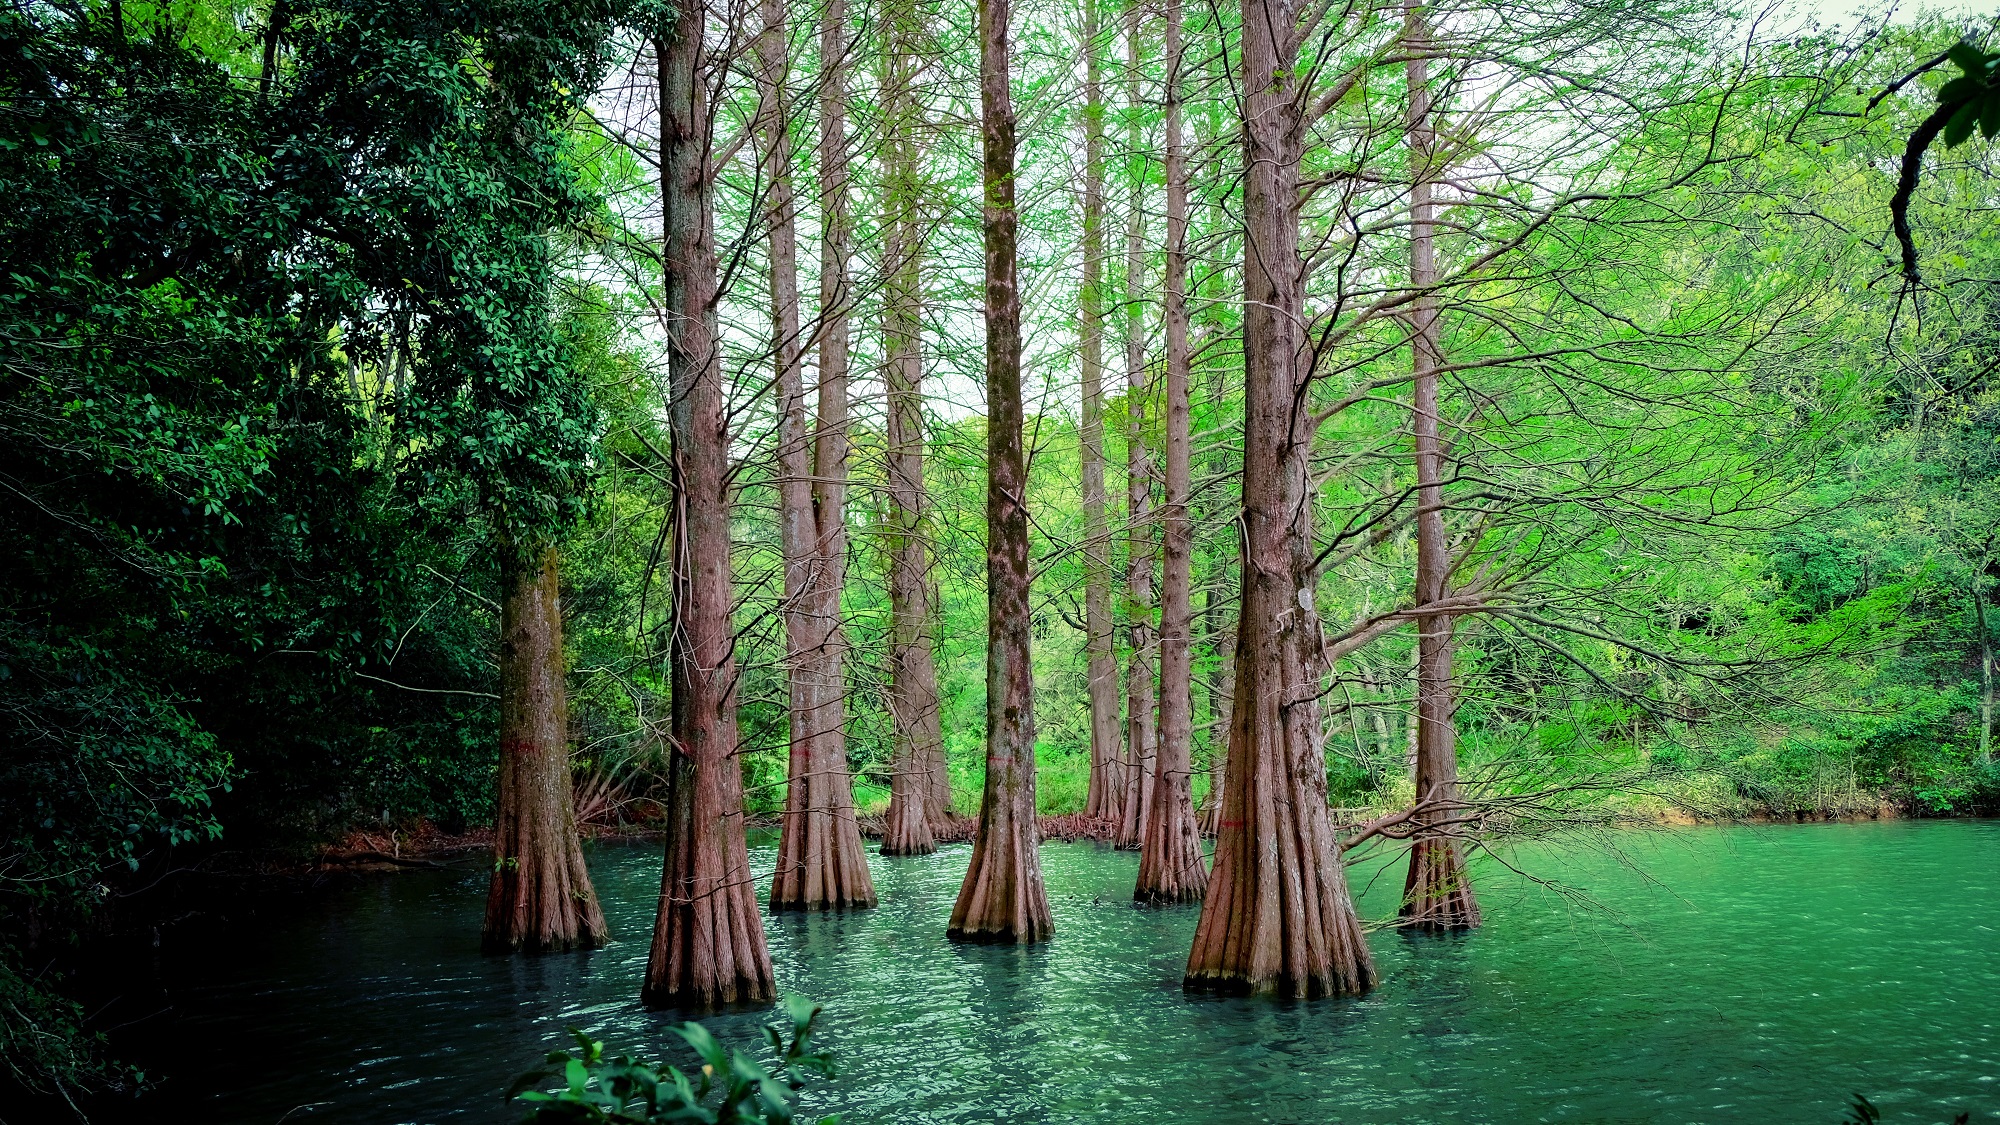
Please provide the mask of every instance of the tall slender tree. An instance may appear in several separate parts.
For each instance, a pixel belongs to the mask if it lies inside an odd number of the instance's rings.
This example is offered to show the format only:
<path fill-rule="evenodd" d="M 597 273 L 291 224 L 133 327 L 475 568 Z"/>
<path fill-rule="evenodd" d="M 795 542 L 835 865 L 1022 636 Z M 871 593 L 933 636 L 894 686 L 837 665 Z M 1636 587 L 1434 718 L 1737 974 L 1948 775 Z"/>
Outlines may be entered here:
<path fill-rule="evenodd" d="M 1126 798 L 1117 839 L 1118 846 L 1137 848 L 1145 837 L 1158 756 L 1157 705 L 1154 677 L 1158 645 L 1154 625 L 1154 518 L 1152 508 L 1155 467 L 1147 441 L 1146 423 L 1153 392 L 1146 352 L 1143 292 L 1146 256 L 1144 203 L 1148 158 L 1143 148 L 1145 107 L 1142 98 L 1142 0 L 1128 0 L 1123 18 L 1126 43 L 1126 131 L 1127 199 L 1126 246 L 1122 291 L 1126 370 L 1127 458 L 1127 612 L 1130 649 L 1127 668 Z"/>
<path fill-rule="evenodd" d="M 659 90 L 661 195 L 664 231 L 662 300 L 671 393 L 669 407 L 673 501 L 671 536 L 671 718 L 665 859 L 661 894 L 641 997 L 649 1005 L 697 1007 L 772 999 L 776 988 L 747 856 L 738 761 L 730 524 L 729 435 L 718 330 L 709 85 L 715 64 L 705 48 L 706 0 L 676 0 L 670 27 L 653 38 Z"/>
<path fill-rule="evenodd" d="M 1090 764 L 1085 815 L 1122 822 L 1125 805 L 1124 751 L 1120 744 L 1118 682 L 1110 592 L 1111 538 L 1107 515 L 1103 407 L 1104 185 L 1105 145 L 1099 10 L 1100 0 L 1083 0 L 1085 174 L 1082 207 L 1082 284 L 1079 296 L 1079 342 L 1082 388 L 1080 468 L 1085 520 L 1085 609 L 1088 693 L 1090 713 Z"/>
<path fill-rule="evenodd" d="M 817 418 L 808 432 L 799 338 L 796 242 L 786 75 L 787 36 L 781 0 L 762 0 L 766 18 L 758 43 L 771 248 L 780 424 L 779 447 L 781 542 L 785 557 L 785 614 L 791 730 L 787 796 L 770 899 L 773 910 L 872 907 L 876 900 L 856 817 L 846 754 L 841 600 L 846 550 L 844 503 L 847 438 L 848 293 L 846 263 L 852 233 L 847 192 L 846 79 L 846 9 L 842 0 L 825 0 L 821 8 L 819 96 L 820 253 Z"/>
<path fill-rule="evenodd" d="M 1208 654 L 1207 789 L 1199 812 L 1203 836 L 1215 835 L 1224 783 L 1234 681 L 1235 631 L 1226 618 L 1226 605 L 1235 599 L 1229 576 L 1237 545 L 1234 535 L 1222 540 L 1211 539 L 1204 554 L 1206 565 L 1202 583 L 1204 644 Z M 1223 51 L 1201 51 L 1201 112 L 1196 117 L 1196 153 L 1202 153 L 1211 176 L 1209 191 L 1226 193 L 1229 162 L 1220 157 L 1226 151 L 1224 102 L 1213 91 L 1226 87 L 1227 58 Z M 1228 330 L 1220 317 L 1227 289 L 1224 269 L 1231 218 L 1226 207 L 1204 197 L 1205 271 L 1197 288 L 1205 341 L 1221 339 Z M 1219 348 L 1204 347 L 1206 425 L 1211 434 L 1204 464 L 1205 475 L 1214 482 L 1226 479 L 1232 470 L 1224 420 L 1229 415 L 1227 367 Z M 1202 510 L 1205 519 L 1231 515 L 1223 491 L 1212 488 Z M 1179 103 L 1184 113 L 1189 97 L 1184 85 Z M 1220 36 L 1220 11 L 1209 26 Z"/>
<path fill-rule="evenodd" d="M 1376 975 L 1350 897 L 1329 812 L 1318 699 L 1324 670 L 1313 587 L 1312 488 L 1308 471 L 1313 433 L 1306 401 L 1312 371 L 1303 362 L 1304 266 L 1298 246 L 1305 93 L 1299 60 L 1301 33 L 1296 0 L 1243 0 L 1241 25 L 1243 170 L 1245 403 L 1241 595 L 1229 753 L 1214 863 L 1184 982 L 1190 988 L 1300 996 L 1358 993 L 1372 986 Z"/>
<path fill-rule="evenodd" d="M 1165 337 L 1165 489 L 1161 518 L 1163 551 L 1160 639 L 1160 729 L 1150 809 L 1143 841 L 1134 898 L 1149 902 L 1191 901 L 1200 898 L 1206 882 L 1200 833 L 1192 801 L 1193 686 L 1191 657 L 1193 528 L 1190 517 L 1191 470 L 1190 363 L 1187 294 L 1187 166 L 1181 130 L 1183 68 L 1181 0 L 1165 0 L 1163 42 L 1165 68 L 1165 212 L 1167 236 L 1162 294 Z"/>
<path fill-rule="evenodd" d="M 1980 592 L 1975 581 L 1972 598 L 1978 645 L 1978 654 L 1981 682 L 1981 720 L 1978 748 L 1980 760 L 1993 761 L 1992 735 L 1996 700 L 1995 689 L 1995 672 L 2000 666 L 2000 658 L 1996 658 L 1986 611 L 1986 596 Z"/>
<path fill-rule="evenodd" d="M 946 933 L 952 940 L 1030 943 L 1048 939 L 1054 931 L 1039 863 L 1034 763 L 1035 725 L 1032 668 L 1027 476 L 1023 445 L 1021 302 L 1017 275 L 1016 128 L 1010 88 L 1010 0 L 978 0 L 979 19 L 985 296 L 988 457 L 987 520 L 988 629 L 986 779 L 972 857 Z"/>
<path fill-rule="evenodd" d="M 926 44 L 915 0 L 885 0 L 882 15 L 883 178 L 882 191 L 885 290 L 882 307 L 887 402 L 886 465 L 888 512 L 885 522 L 891 608 L 888 703 L 892 728 L 891 795 L 881 851 L 891 855 L 928 854 L 936 850 L 934 827 L 950 814 L 950 789 L 944 765 L 935 662 L 922 410 L 923 184 L 919 138 L 920 112 L 915 86 Z"/>
<path fill-rule="evenodd" d="M 1436 264 L 1434 184 L 1440 171 L 1429 71 L 1432 43 L 1422 0 L 1404 0 L 1407 98 L 1406 138 L 1410 165 L 1410 283 L 1412 295 L 1408 313 L 1414 377 L 1412 414 L 1418 493 L 1415 604 L 1441 604 L 1447 596 L 1451 565 L 1445 527 L 1442 483 L 1445 457 L 1440 431 L 1438 371 L 1442 363 Z M 1453 617 L 1437 612 L 1418 618 L 1414 771 L 1416 800 L 1410 862 L 1401 914 L 1411 926 L 1440 930 L 1478 926 L 1480 916 L 1457 840 L 1443 828 L 1453 820 L 1458 795 L 1453 682 Z"/>

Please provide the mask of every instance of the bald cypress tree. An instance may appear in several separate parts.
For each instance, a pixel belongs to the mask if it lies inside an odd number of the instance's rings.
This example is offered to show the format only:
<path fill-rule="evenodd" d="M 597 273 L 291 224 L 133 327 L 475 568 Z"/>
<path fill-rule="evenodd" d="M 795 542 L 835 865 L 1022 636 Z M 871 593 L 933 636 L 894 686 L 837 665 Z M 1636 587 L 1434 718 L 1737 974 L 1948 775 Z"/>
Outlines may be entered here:
<path fill-rule="evenodd" d="M 1242 0 L 1245 419 L 1242 500 L 1242 581 L 1230 739 L 1213 868 L 1184 981 L 1189 988 L 1303 997 L 1357 993 L 1372 987 L 1376 975 L 1348 891 L 1329 811 L 1318 701 L 1323 664 L 1313 592 L 1310 479 L 1311 419 L 1298 407 L 1312 373 L 1303 367 L 1304 265 L 1299 252 L 1300 167 L 1303 141 L 1299 12 L 1292 0 Z"/>
<path fill-rule="evenodd" d="M 1034 766 L 1035 720 L 1031 654 L 1029 536 L 1021 383 L 1021 304 L 1017 271 L 1017 215 L 1015 197 L 1016 128 L 1010 88 L 1009 0 L 979 0 L 979 17 L 983 199 L 982 226 L 986 255 L 986 309 L 988 605 L 986 777 L 973 854 L 946 933 L 953 940 L 1029 943 L 1048 939 L 1054 930 L 1039 865 Z"/>

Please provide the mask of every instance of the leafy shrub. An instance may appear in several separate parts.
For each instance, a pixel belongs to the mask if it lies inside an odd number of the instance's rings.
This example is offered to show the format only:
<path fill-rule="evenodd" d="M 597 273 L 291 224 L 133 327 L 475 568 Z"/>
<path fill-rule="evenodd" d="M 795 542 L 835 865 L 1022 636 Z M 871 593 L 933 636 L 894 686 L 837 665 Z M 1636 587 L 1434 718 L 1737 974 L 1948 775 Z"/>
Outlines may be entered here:
<path fill-rule="evenodd" d="M 805 1076 L 833 1077 L 831 1054 L 811 1047 L 810 1037 L 821 1008 L 806 998 L 791 995 L 782 1002 L 791 1023 L 789 1037 L 774 1026 L 765 1030 L 778 1062 L 778 1075 L 736 1050 L 724 1048 L 704 1026 L 691 1022 L 675 1030 L 704 1061 L 699 1073 L 692 1078 L 673 1066 L 638 1062 L 624 1056 L 605 1058 L 603 1044 L 571 1028 L 579 1050 L 551 1052 L 545 1065 L 518 1078 L 507 1096 L 530 1103 L 530 1124 L 599 1123 L 606 1125 L 650 1125 L 670 1122 L 709 1125 L 775 1125 L 796 1121 L 792 1093 L 803 1087 Z M 565 1085 L 551 1092 L 534 1088 L 558 1077 Z M 837 1115 L 818 1119 L 818 1125 L 836 1125 Z"/>

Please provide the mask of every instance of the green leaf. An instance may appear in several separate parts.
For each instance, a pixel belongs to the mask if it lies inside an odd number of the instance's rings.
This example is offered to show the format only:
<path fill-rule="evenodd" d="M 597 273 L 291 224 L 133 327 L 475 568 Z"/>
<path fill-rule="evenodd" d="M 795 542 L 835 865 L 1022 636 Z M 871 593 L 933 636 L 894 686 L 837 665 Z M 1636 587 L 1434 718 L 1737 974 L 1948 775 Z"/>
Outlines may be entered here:
<path fill-rule="evenodd" d="M 726 1071 L 729 1065 L 728 1053 L 707 1029 L 698 1023 L 690 1022 L 675 1030 L 702 1058 L 705 1062 L 719 1073 Z"/>
<path fill-rule="evenodd" d="M 1982 105 L 1980 120 L 1980 128 L 1983 138 L 1990 140 L 2000 131 L 2000 89 L 1988 93 Z"/>
<path fill-rule="evenodd" d="M 1943 132 L 1942 139 L 1947 148 L 1954 147 L 1968 138 L 1979 122 L 1981 105 L 1976 102 L 1968 102 L 1952 115 Z"/>
<path fill-rule="evenodd" d="M 538 1085 L 556 1073 L 556 1069 L 545 1067 L 526 1072 L 515 1079 L 507 1088 L 505 1098 L 510 1099 L 522 1096 L 524 1092 Z"/>
<path fill-rule="evenodd" d="M 1961 40 L 1947 51 L 1947 56 L 1967 74 L 1983 79 L 1987 62 L 1987 55 L 1968 41 Z"/>
<path fill-rule="evenodd" d="M 1967 77 L 1957 77 L 1944 84 L 1940 89 L 1938 95 L 1940 106 L 1966 100 L 1976 97 L 1987 87 L 1982 79 Z"/>

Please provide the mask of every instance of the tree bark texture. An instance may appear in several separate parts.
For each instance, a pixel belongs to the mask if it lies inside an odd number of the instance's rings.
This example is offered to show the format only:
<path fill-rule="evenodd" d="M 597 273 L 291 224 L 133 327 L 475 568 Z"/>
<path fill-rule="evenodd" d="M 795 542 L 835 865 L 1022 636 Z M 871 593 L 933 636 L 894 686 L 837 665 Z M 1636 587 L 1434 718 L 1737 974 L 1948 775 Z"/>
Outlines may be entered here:
<path fill-rule="evenodd" d="M 1035 799 L 1035 724 L 1031 657 L 1029 539 L 1021 380 L 1021 307 L 1016 264 L 1015 123 L 1010 91 L 1009 0 L 978 0 L 984 197 L 982 219 L 986 264 L 986 372 L 988 443 L 988 621 L 986 781 L 971 861 L 946 933 L 951 940 L 1026 943 L 1048 940 L 1054 929 L 1039 864 L 1039 829 Z"/>
<path fill-rule="evenodd" d="M 1235 636 L 1226 633 L 1219 659 L 1215 686 L 1211 697 L 1216 701 L 1214 721 L 1220 724 L 1220 729 L 1211 736 L 1211 742 L 1221 748 L 1212 752 L 1208 767 L 1209 787 L 1201 809 L 1201 832 L 1206 837 L 1214 838 L 1219 830 L 1222 799 L 1226 783 L 1227 749 L 1231 730 L 1235 684 Z"/>
<path fill-rule="evenodd" d="M 764 24 L 757 43 L 760 80 L 760 133 L 766 172 L 779 424 L 778 465 L 785 596 L 790 732 L 787 796 L 769 904 L 773 910 L 873 907 L 876 899 L 857 822 L 846 755 L 841 601 L 846 549 L 844 518 L 847 336 L 845 256 L 850 239 L 846 181 L 844 78 L 845 10 L 842 0 L 831 0 L 822 8 L 822 58 L 828 61 L 820 76 L 821 247 L 818 418 L 809 430 L 799 334 L 797 251 L 786 82 L 787 38 L 782 0 L 763 0 Z"/>
<path fill-rule="evenodd" d="M 1978 582 L 1975 577 L 1971 592 L 1978 638 L 1981 681 L 1981 723 L 1979 739 L 1979 756 L 1982 761 L 1992 761 L 1992 733 L 1996 700 L 1995 689 L 1996 660 L 1986 613 L 1985 597 L 1978 588 Z"/>
<path fill-rule="evenodd" d="M 1444 461 L 1440 432 L 1438 369 L 1442 362 L 1436 282 L 1433 185 L 1437 155 L 1428 74 L 1429 33 L 1421 4 L 1410 0 L 1405 5 L 1406 78 L 1409 94 L 1406 133 L 1412 170 L 1410 236 L 1412 302 L 1409 313 L 1413 363 L 1413 425 L 1418 486 L 1416 604 L 1425 605 L 1444 600 L 1451 567 L 1444 523 L 1442 492 Z M 1401 913 L 1407 924 L 1429 931 L 1476 927 L 1481 919 L 1458 843 L 1448 832 L 1458 794 L 1453 685 L 1453 618 L 1445 613 L 1419 617 L 1416 704 L 1415 796 L 1420 810 L 1414 818 L 1410 861 Z"/>
<path fill-rule="evenodd" d="M 523 553 L 504 545 L 501 646 L 500 763 L 494 863 L 482 934 L 482 947 L 489 952 L 537 952 L 600 947 L 607 937 L 606 924 L 579 846 L 568 749 L 563 632 L 558 593 L 557 553 L 550 547 Z"/>
<path fill-rule="evenodd" d="M 1209 784 L 1199 812 L 1203 836 L 1214 837 L 1220 817 L 1234 685 L 1235 631 L 1223 619 L 1224 605 L 1237 599 L 1230 578 L 1237 545 L 1234 536 L 1227 546 L 1207 552 L 1208 576 L 1203 585 L 1204 643 L 1212 655 L 1213 671 L 1206 695 L 1209 710 L 1206 766 Z M 1227 364 L 1212 358 L 1206 364 L 1206 397 L 1212 425 L 1227 417 Z M 1217 314 L 1225 299 L 1226 286 L 1221 270 L 1210 270 L 1203 284 L 1204 334 L 1228 331 Z M 1197 150 L 1206 151 L 1227 129 L 1219 100 L 1210 97 L 1196 116 Z M 1227 225 L 1232 219 L 1221 206 L 1208 209 L 1208 235 L 1218 241 L 1212 260 L 1222 261 L 1234 233 Z M 1202 57 L 1203 89 L 1228 89 L 1227 59 L 1222 52 L 1204 51 Z M 1232 470 L 1226 442 L 1211 442 L 1205 468 L 1209 479 L 1224 480 Z M 1184 111 L 1186 100 L 1184 89 L 1180 100 Z"/>
<path fill-rule="evenodd" d="M 1111 566 L 1105 471 L 1103 404 L 1104 121 L 1097 0 L 1083 0 L 1085 67 L 1085 174 L 1082 225 L 1083 280 L 1079 300 L 1079 341 L 1082 387 L 1081 470 L 1085 525 L 1085 607 L 1088 697 L 1090 712 L 1090 768 L 1085 811 L 1086 816 L 1123 821 L 1125 786 L 1119 725 L 1120 704 L 1110 594 Z"/>
<path fill-rule="evenodd" d="M 680 0 L 672 31 L 655 42 L 660 94 L 665 319 L 671 396 L 669 415 L 674 492 L 672 517 L 671 728 L 666 852 L 661 895 L 641 997 L 649 1005 L 697 1008 L 773 999 L 775 984 L 745 845 L 736 715 L 727 415 L 718 342 L 707 82 L 710 69 L 702 45 L 706 14 L 704 0 Z"/>
<path fill-rule="evenodd" d="M 1154 562 L 1152 490 L 1155 467 L 1147 444 L 1146 413 L 1153 396 L 1146 359 L 1144 305 L 1141 298 L 1145 266 L 1144 185 L 1145 156 L 1142 150 L 1141 109 L 1141 8 L 1139 0 L 1128 0 L 1124 17 L 1127 48 L 1127 150 L 1129 191 L 1123 295 L 1127 386 L 1127 490 L 1128 508 L 1127 611 L 1130 648 L 1127 669 L 1126 798 L 1116 843 L 1121 848 L 1139 848 L 1147 832 L 1157 763 L 1157 705 L 1154 676 L 1157 659 L 1157 638 L 1154 626 Z"/>
<path fill-rule="evenodd" d="M 1372 986 L 1376 976 L 1350 897 L 1329 812 L 1318 700 L 1323 675 L 1321 635 L 1312 592 L 1309 458 L 1312 436 L 1306 401 L 1311 367 L 1302 361 L 1303 267 L 1298 248 L 1299 186 L 1303 139 L 1298 71 L 1298 13 L 1293 0 L 1243 0 L 1242 19 L 1245 267 L 1244 272 L 1245 428 L 1241 607 L 1229 753 L 1214 864 L 1187 968 L 1187 988 L 1301 997 L 1358 993 Z"/>
<path fill-rule="evenodd" d="M 1167 70 L 1165 90 L 1165 162 L 1167 239 L 1163 285 L 1163 316 L 1165 332 L 1165 493 L 1161 514 L 1162 542 L 1159 737 L 1151 804 L 1142 845 L 1134 899 L 1155 904 L 1199 900 L 1206 882 L 1200 831 L 1192 801 L 1193 686 L 1192 681 L 1192 578 L 1190 360 L 1186 287 L 1187 195 L 1185 155 L 1181 135 L 1181 0 L 1165 0 L 1163 45 Z"/>
<path fill-rule="evenodd" d="M 922 855 L 936 851 L 933 828 L 950 814 L 950 790 L 943 755 L 934 654 L 922 411 L 921 284 L 922 239 L 917 107 L 913 85 L 922 50 L 919 18 L 913 0 L 888 0 L 883 11 L 884 186 L 883 191 L 886 286 L 882 313 L 887 400 L 886 466 L 888 511 L 886 522 L 891 610 L 888 700 L 892 727 L 891 798 L 881 850 L 886 855 Z"/>

